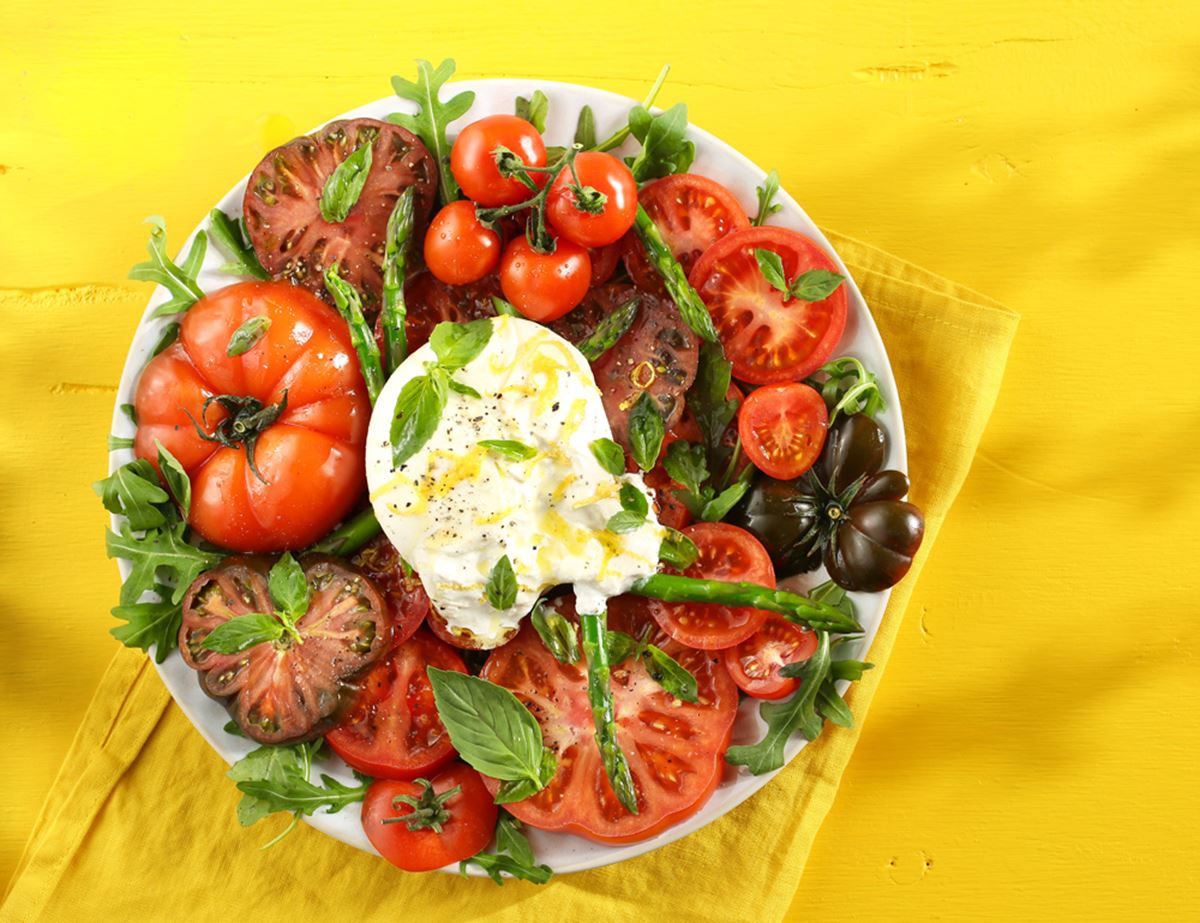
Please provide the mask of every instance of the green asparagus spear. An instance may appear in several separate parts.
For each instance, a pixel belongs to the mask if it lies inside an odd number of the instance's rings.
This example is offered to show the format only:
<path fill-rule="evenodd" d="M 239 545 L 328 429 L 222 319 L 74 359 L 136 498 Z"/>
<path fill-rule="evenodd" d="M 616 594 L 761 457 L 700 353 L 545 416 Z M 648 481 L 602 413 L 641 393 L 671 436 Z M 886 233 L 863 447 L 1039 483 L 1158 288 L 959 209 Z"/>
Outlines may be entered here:
<path fill-rule="evenodd" d="M 382 308 L 381 321 L 384 339 L 384 367 L 387 374 L 393 372 L 406 357 L 407 345 L 405 328 L 406 310 L 403 287 L 405 280 L 408 245 L 413 229 L 413 187 L 409 185 L 399 197 L 388 221 L 383 268 Z"/>
<path fill-rule="evenodd" d="M 379 351 L 373 332 L 363 316 L 361 301 L 356 289 L 339 276 L 337 265 L 328 268 L 325 274 L 326 287 L 332 295 L 339 313 L 348 324 L 352 343 L 357 351 L 370 402 L 374 405 L 383 386 L 384 378 Z"/>
<path fill-rule="evenodd" d="M 345 522 L 319 542 L 307 550 L 312 553 L 349 556 L 364 546 L 380 532 L 381 528 L 373 509 L 368 508 Z"/>
<path fill-rule="evenodd" d="M 669 249 L 651 218 L 639 203 L 634 226 L 635 230 L 645 249 L 648 259 L 662 277 L 668 292 L 678 307 L 685 323 L 705 341 L 717 342 L 717 333 L 707 308 L 694 289 L 690 286 L 684 271 Z"/>
<path fill-rule="evenodd" d="M 629 765 L 617 739 L 612 697 L 610 671 L 605 641 L 606 627 L 606 614 L 602 612 L 597 614 L 579 613 L 582 644 L 588 665 L 588 695 L 595 727 L 595 738 L 607 776 L 620 803 L 631 813 L 638 814 L 637 800 Z"/>

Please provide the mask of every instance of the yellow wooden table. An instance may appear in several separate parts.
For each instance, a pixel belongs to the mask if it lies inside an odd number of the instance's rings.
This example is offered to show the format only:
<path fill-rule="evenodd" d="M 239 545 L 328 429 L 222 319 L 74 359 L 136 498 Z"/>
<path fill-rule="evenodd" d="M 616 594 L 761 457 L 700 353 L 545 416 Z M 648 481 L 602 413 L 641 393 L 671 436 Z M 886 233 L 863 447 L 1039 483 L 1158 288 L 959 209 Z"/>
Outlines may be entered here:
<path fill-rule="evenodd" d="M 923 575 L 868 725 L 793 907 L 794 919 L 1121 919 L 1194 915 L 1197 904 L 1200 597 L 1200 361 L 1196 360 L 1200 176 L 1200 7 L 1153 2 L 960 4 L 608 3 L 598 18 L 574 5 L 287 3 L 253 15 L 247 3 L 7 3 L 0 5 L 0 569 L 0 729 L 0 880 L 6 878 L 114 644 L 107 635 L 118 578 L 101 545 L 104 516 L 88 485 L 105 470 L 104 440 L 123 354 L 149 290 L 123 279 L 145 244 L 144 215 L 162 212 L 178 235 L 271 146 L 360 102 L 388 93 L 388 75 L 411 72 L 413 58 L 457 57 L 461 77 L 516 75 L 586 82 L 639 97 L 664 60 L 675 66 L 661 101 L 687 100 L 693 119 L 781 175 L 816 220 L 1006 301 L 1024 316 L 996 413 L 968 482 Z"/>

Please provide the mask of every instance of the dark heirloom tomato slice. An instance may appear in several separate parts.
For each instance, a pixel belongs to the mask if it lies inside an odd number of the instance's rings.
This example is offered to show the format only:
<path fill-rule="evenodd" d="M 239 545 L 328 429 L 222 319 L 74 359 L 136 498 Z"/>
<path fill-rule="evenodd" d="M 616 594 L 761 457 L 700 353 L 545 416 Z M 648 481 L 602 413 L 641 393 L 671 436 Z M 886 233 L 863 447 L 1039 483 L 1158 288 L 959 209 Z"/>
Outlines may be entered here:
<path fill-rule="evenodd" d="M 417 241 L 435 198 L 439 167 L 421 141 L 402 127 L 367 118 L 331 122 L 313 134 L 300 137 L 270 152 L 257 166 L 247 182 L 243 208 L 246 229 L 262 266 L 276 278 L 289 280 L 325 297 L 324 272 L 330 266 L 339 264 L 341 275 L 361 292 L 368 312 L 378 308 L 382 287 L 381 267 L 385 243 L 387 221 L 401 192 L 413 186 Z M 339 164 L 364 143 L 372 143 L 372 163 L 364 188 L 344 221 L 330 224 L 323 218 L 318 204 L 326 182 Z"/>
<path fill-rule="evenodd" d="M 480 675 L 509 689 L 528 707 L 541 726 L 544 742 L 558 757 L 557 775 L 541 793 L 505 807 L 522 821 L 540 829 L 570 831 L 599 842 L 620 843 L 645 839 L 699 811 L 719 782 L 738 702 L 737 690 L 718 655 L 689 649 L 667 638 L 645 615 L 641 605 L 626 606 L 624 597 L 610 602 L 609 626 L 638 637 L 648 629 L 650 638 L 697 677 L 698 703 L 690 704 L 673 697 L 650 677 L 640 657 L 612 665 L 612 687 L 619 742 L 629 761 L 640 813 L 631 815 L 620 805 L 606 777 L 594 739 L 594 726 L 587 696 L 586 666 L 560 664 L 547 650 L 528 623 L 515 640 L 491 654 Z M 564 596 L 557 604 L 565 615 L 574 616 L 573 598 Z M 494 793 L 500 783 L 485 776 L 485 782 Z"/>
<path fill-rule="evenodd" d="M 496 312 L 491 298 L 501 295 L 498 279 L 493 274 L 477 282 L 459 286 L 449 285 L 440 281 L 427 271 L 421 271 L 410 277 L 405 284 L 405 296 L 407 311 L 405 328 L 410 352 L 427 342 L 435 326 L 444 321 L 459 323 L 495 316 Z M 381 330 L 376 327 L 377 338 L 381 338 Z"/>
<path fill-rule="evenodd" d="M 748 639 L 723 651 L 724 662 L 735 683 L 746 693 L 759 699 L 779 699 L 788 696 L 800 686 L 800 679 L 782 676 L 779 670 L 786 664 L 805 661 L 811 657 L 818 645 L 817 634 L 772 612 L 758 631 Z"/>
<path fill-rule="evenodd" d="M 496 645 L 486 645 L 468 630 L 462 629 L 452 629 L 436 608 L 431 605 L 426 618 L 426 624 L 437 638 L 454 647 L 465 650 L 484 650 L 498 647 L 511 639 L 517 633 L 517 629 L 511 629 Z"/>
<path fill-rule="evenodd" d="M 684 489 L 682 485 L 670 478 L 661 463 L 644 475 L 644 483 L 654 491 L 653 505 L 657 521 L 662 525 L 680 530 L 692 521 L 691 513 L 675 492 Z"/>
<path fill-rule="evenodd" d="M 340 724 L 326 735 L 327 743 L 352 767 L 377 778 L 414 779 L 438 769 L 454 758 L 455 751 L 437 713 L 431 685 L 426 672 L 428 666 L 465 673 L 465 663 L 455 651 L 426 632 L 419 632 L 400 645 L 371 669 L 359 682 L 361 693 Z"/>
<path fill-rule="evenodd" d="M 366 577 L 336 559 L 314 556 L 301 560 L 311 595 L 308 611 L 295 623 L 302 640 L 294 641 L 286 634 L 275 642 L 264 642 L 237 654 L 221 654 L 202 648 L 202 642 L 215 628 L 232 618 L 254 612 L 274 611 L 268 587 L 269 560 L 255 557 L 231 557 L 195 580 L 184 596 L 179 648 L 186 663 L 198 672 L 201 689 L 224 704 L 245 735 L 260 743 L 276 745 L 316 738 L 332 726 L 345 705 L 357 694 L 354 678 L 380 658 L 390 645 L 390 621 L 383 598 Z"/>
<path fill-rule="evenodd" d="M 386 600 L 393 625 L 393 644 L 398 645 L 414 634 L 423 622 L 430 608 L 430 601 L 418 576 L 412 571 L 406 574 L 402 565 L 400 555 L 385 535 L 379 535 L 350 558 L 351 563 L 362 571 L 375 584 Z"/>
<path fill-rule="evenodd" d="M 699 558 L 682 573 L 688 577 L 713 579 L 731 582 L 748 582 L 775 587 L 775 575 L 768 552 L 750 532 L 729 524 L 701 522 L 681 530 L 698 546 Z M 669 603 L 647 598 L 643 605 L 667 634 L 681 643 L 704 650 L 718 650 L 730 647 L 747 639 L 759 629 L 768 615 L 768 611 L 744 607 L 731 607 L 709 603 Z M 666 572 L 679 573 L 668 568 Z"/>
<path fill-rule="evenodd" d="M 750 221 L 732 193 L 718 182 L 696 174 L 676 174 L 652 182 L 643 187 L 639 195 L 639 202 L 657 226 L 664 240 L 687 274 L 702 254 L 717 241 L 730 233 L 750 226 Z M 642 288 L 661 293 L 665 291 L 661 278 L 646 258 L 644 248 L 636 234 L 632 232 L 626 236 L 625 265 L 634 281 Z"/>
<path fill-rule="evenodd" d="M 689 281 L 707 305 L 733 368 L 734 377 L 757 385 L 799 380 L 819 368 L 831 355 L 843 333 L 848 311 L 847 287 L 842 283 L 829 297 L 815 303 L 794 299 L 783 302 L 783 294 L 766 281 L 753 253 L 760 248 L 779 253 L 789 282 L 807 270 L 822 269 L 838 273 L 839 268 L 817 244 L 799 232 L 778 227 L 758 227 L 741 230 L 721 239 L 703 254 L 689 275 Z"/>

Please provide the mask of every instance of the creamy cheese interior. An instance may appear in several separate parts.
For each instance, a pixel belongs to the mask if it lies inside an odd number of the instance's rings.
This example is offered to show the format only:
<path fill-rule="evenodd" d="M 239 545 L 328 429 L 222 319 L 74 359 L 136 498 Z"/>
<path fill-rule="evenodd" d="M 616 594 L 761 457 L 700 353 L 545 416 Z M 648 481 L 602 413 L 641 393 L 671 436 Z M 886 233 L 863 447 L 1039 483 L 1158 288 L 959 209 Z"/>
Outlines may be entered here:
<path fill-rule="evenodd" d="M 655 572 L 664 529 L 655 521 L 652 507 L 644 525 L 621 535 L 605 529 L 609 518 L 621 510 L 618 490 L 627 482 L 651 498 L 639 474 L 613 476 L 602 468 L 590 448 L 592 441 L 612 434 L 588 363 L 575 347 L 547 328 L 523 319 L 502 315 L 493 321 L 493 334 L 482 352 L 452 377 L 480 393 L 479 399 L 450 390 L 439 427 L 426 445 L 398 468 L 393 468 L 390 430 L 400 390 L 437 358 L 428 344 L 415 351 L 388 380 L 374 409 L 369 428 L 366 463 L 371 502 L 387 536 L 420 577 L 432 601 L 453 631 L 469 631 L 483 646 L 494 647 L 529 612 L 539 595 L 551 586 L 573 583 L 580 611 L 599 611 L 607 598 L 625 592 L 636 579 Z M 515 604 L 504 611 L 491 608 L 484 590 L 493 565 L 507 553 L 519 584 Z M 478 444 L 483 440 L 515 440 L 538 451 L 527 461 L 514 460 Z"/>

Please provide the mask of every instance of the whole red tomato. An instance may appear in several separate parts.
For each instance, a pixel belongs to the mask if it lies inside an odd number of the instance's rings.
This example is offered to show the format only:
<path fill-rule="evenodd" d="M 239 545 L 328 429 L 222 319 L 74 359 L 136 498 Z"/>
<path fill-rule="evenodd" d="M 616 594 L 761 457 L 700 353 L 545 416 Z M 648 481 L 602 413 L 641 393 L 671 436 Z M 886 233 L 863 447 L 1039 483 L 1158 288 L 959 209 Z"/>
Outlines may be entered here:
<path fill-rule="evenodd" d="M 425 263 L 430 272 L 442 282 L 453 285 L 462 285 L 478 281 L 496 268 L 501 254 L 501 241 L 498 233 L 483 225 L 476 216 L 474 204 L 464 199 L 448 204 L 433 218 L 425 237 L 423 247 Z"/>
<path fill-rule="evenodd" d="M 617 242 L 632 227 L 638 206 L 638 188 L 631 171 L 618 159 L 608 154 L 597 152 L 582 152 L 574 158 L 573 168 L 563 169 L 556 178 L 548 194 L 546 211 L 549 222 L 560 235 L 582 246 L 596 248 Z"/>
<path fill-rule="evenodd" d="M 523 235 L 510 242 L 503 255 L 500 267 L 500 282 L 505 297 L 524 317 L 541 322 L 548 322 L 561 317 L 579 304 L 589 290 L 592 272 L 590 258 L 586 249 L 566 239 L 558 239 L 553 253 L 543 253 L 534 248 Z"/>
<path fill-rule="evenodd" d="M 544 167 L 548 159 L 543 138 L 530 123 L 513 115 L 496 114 L 482 118 L 466 126 L 455 141 L 451 153 L 451 171 L 464 192 L 472 201 L 485 206 L 499 206 L 516 204 L 530 198 L 533 193 L 519 178 L 501 176 L 494 151 L 501 146 L 515 154 L 526 166 Z M 544 186 L 545 174 L 533 174 L 536 183 Z"/>

